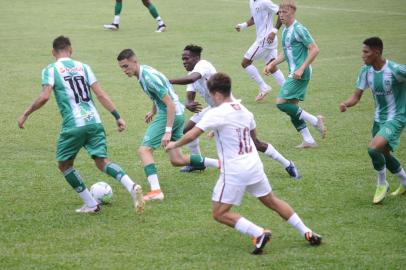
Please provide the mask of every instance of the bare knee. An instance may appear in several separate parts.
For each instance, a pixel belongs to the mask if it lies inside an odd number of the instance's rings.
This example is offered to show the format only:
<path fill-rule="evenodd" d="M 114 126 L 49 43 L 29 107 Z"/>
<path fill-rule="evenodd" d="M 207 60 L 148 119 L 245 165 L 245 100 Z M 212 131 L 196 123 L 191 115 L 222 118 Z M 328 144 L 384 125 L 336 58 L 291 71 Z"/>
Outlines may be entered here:
<path fill-rule="evenodd" d="M 145 7 L 147 7 L 151 4 L 150 0 L 142 0 L 143 3 Z"/>
<path fill-rule="evenodd" d="M 216 221 L 221 223 L 222 222 L 224 213 L 219 211 L 213 211 L 212 215 L 214 220 L 216 220 Z"/>
<path fill-rule="evenodd" d="M 66 161 L 59 161 L 58 163 L 58 167 L 61 172 L 64 172 L 70 168 L 73 167 L 73 160 L 68 160 Z"/>
<path fill-rule="evenodd" d="M 109 160 L 105 158 L 95 158 L 94 160 L 97 168 L 101 171 L 103 172 L 105 167 L 109 162 Z"/>
<path fill-rule="evenodd" d="M 241 65 L 244 69 L 253 63 L 252 62 L 252 61 L 245 58 L 244 57 L 241 63 Z"/>

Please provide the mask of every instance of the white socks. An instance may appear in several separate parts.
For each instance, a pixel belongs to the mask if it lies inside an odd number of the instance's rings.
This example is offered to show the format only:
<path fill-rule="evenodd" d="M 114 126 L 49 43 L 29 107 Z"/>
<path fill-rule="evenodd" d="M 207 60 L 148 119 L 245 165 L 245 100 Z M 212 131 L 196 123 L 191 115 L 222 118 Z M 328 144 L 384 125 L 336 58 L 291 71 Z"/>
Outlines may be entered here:
<path fill-rule="evenodd" d="M 279 86 L 282 86 L 284 84 L 285 80 L 285 78 L 282 72 L 278 69 L 277 71 L 271 74 L 276 81 Z"/>
<path fill-rule="evenodd" d="M 270 144 L 268 144 L 268 146 L 265 152 L 265 156 L 266 155 L 272 158 L 277 161 L 285 168 L 289 166 L 290 165 L 290 161 L 285 158 Z"/>
<path fill-rule="evenodd" d="M 199 144 L 199 140 L 198 138 L 196 139 L 195 140 L 191 142 L 187 145 L 189 149 L 191 154 L 194 155 L 201 155 L 201 153 Z"/>
<path fill-rule="evenodd" d="M 304 141 L 311 144 L 315 143 L 315 141 L 311 134 L 310 133 L 309 129 L 307 127 L 305 128 L 301 130 L 300 129 L 300 133 L 302 136 Z"/>
<path fill-rule="evenodd" d="M 243 217 L 241 217 L 237 222 L 235 225 L 235 229 L 240 232 L 244 234 L 247 234 L 254 237 L 258 237 L 262 235 L 264 233 L 264 229 L 260 227 L 248 220 Z"/>
<path fill-rule="evenodd" d="M 149 184 L 150 182 L 151 191 L 156 190 L 160 190 L 160 185 L 159 183 L 157 174 L 152 174 L 154 175 L 150 175 L 147 177 Z"/>
<path fill-rule="evenodd" d="M 87 206 L 92 207 L 98 205 L 97 201 L 93 198 L 88 189 L 86 187 L 86 189 L 79 193 L 78 193 L 79 195 Z"/>
<path fill-rule="evenodd" d="M 119 15 L 115 15 L 113 20 L 113 24 L 120 24 L 120 16 Z"/>
<path fill-rule="evenodd" d="M 120 180 L 120 182 L 128 191 L 129 192 L 131 193 L 132 190 L 135 183 L 134 183 L 128 175 L 124 175 Z"/>
<path fill-rule="evenodd" d="M 383 167 L 385 168 L 379 171 L 377 171 L 377 185 L 381 185 L 382 186 L 386 185 L 386 167 Z"/>
<path fill-rule="evenodd" d="M 258 85 L 261 91 L 269 89 L 269 87 L 265 82 L 259 73 L 257 69 L 254 65 L 250 65 L 246 67 L 245 70 L 249 75 L 251 79 L 253 79 Z"/>
<path fill-rule="evenodd" d="M 403 187 L 406 187 L 406 173 L 403 168 L 399 171 L 399 172 L 395 174 L 398 178 L 400 183 Z"/>
<path fill-rule="evenodd" d="M 315 116 L 303 110 L 302 109 L 301 115 L 300 113 L 299 119 L 306 121 L 310 123 L 314 126 L 316 126 L 318 121 L 318 118 Z"/>
<path fill-rule="evenodd" d="M 312 231 L 307 227 L 306 227 L 302 220 L 301 221 L 300 217 L 295 213 L 286 221 L 295 228 L 300 234 L 304 236 L 306 232 Z"/>
<path fill-rule="evenodd" d="M 219 168 L 220 166 L 219 161 L 218 159 L 214 159 L 205 157 L 204 161 L 204 165 L 207 167 Z"/>

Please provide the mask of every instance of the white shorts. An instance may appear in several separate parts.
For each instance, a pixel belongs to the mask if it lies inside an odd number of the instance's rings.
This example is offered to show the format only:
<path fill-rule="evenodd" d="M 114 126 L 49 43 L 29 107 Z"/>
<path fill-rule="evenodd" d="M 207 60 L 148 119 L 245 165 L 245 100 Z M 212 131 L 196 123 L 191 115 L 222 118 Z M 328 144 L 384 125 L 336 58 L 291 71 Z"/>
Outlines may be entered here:
<path fill-rule="evenodd" d="M 246 191 L 252 195 L 257 198 L 262 197 L 268 194 L 272 191 L 272 188 L 264 172 L 261 180 L 252 184 L 246 185 L 238 185 L 226 183 L 221 175 L 213 190 L 212 201 L 217 202 L 228 204 L 236 205 L 240 205 L 244 195 L 245 191 Z"/>
<path fill-rule="evenodd" d="M 190 121 L 192 121 L 197 124 L 198 123 L 200 122 L 204 114 L 210 109 L 212 108 L 209 106 L 203 109 L 203 110 L 199 112 L 194 114 L 190 119 Z"/>
<path fill-rule="evenodd" d="M 244 59 L 245 58 L 252 61 L 257 60 L 263 60 L 267 65 L 273 58 L 274 60 L 277 56 L 277 48 L 272 47 L 268 46 L 261 46 L 258 42 L 254 42 L 244 55 Z"/>

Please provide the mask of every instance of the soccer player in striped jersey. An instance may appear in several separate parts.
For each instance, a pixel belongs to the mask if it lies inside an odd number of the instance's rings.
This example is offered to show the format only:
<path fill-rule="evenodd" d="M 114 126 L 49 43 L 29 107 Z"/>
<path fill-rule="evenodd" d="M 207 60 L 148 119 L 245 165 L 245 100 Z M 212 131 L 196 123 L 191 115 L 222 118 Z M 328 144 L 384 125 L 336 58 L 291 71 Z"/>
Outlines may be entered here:
<path fill-rule="evenodd" d="M 208 130 L 214 130 L 218 155 L 221 161 L 221 169 L 220 176 L 214 188 L 212 196 L 213 207 L 212 214 L 215 220 L 221 223 L 234 228 L 241 233 L 247 234 L 254 238 L 254 246 L 253 255 L 261 254 L 266 244 L 271 239 L 271 231 L 261 227 L 237 213 L 231 211 L 232 205 L 240 205 L 246 191 L 257 198 L 266 206 L 276 212 L 291 225 L 312 245 L 319 245 L 322 240 L 321 236 L 309 229 L 288 203 L 278 198 L 273 194 L 271 186 L 264 172 L 262 163 L 250 134 L 256 132 L 256 124 L 252 113 L 247 110 L 240 102 L 233 99 L 231 93 L 231 80 L 229 76 L 223 73 L 217 73 L 210 78 L 207 84 L 215 106 L 204 115 L 199 123 L 189 131 L 179 140 L 168 144 L 166 150 L 171 151 L 194 140 L 204 132 Z"/>
<path fill-rule="evenodd" d="M 264 81 L 256 67 L 252 64 L 254 60 L 263 60 L 267 64 L 276 58 L 277 54 L 277 49 L 278 43 L 276 34 L 281 25 L 281 23 L 278 16 L 278 18 L 274 28 L 272 25 L 274 16 L 278 13 L 280 7 L 269 0 L 250 0 L 249 2 L 251 17 L 245 22 L 237 24 L 235 28 L 238 32 L 250 26 L 255 25 L 256 29 L 256 40 L 250 47 L 245 54 L 241 63 L 242 66 L 248 74 L 257 84 L 259 88 L 259 92 L 256 98 L 257 102 L 261 100 L 271 91 L 271 87 Z M 282 86 L 285 80 L 283 73 L 279 70 L 277 66 L 274 66 L 270 72 L 280 87 Z"/>
<path fill-rule="evenodd" d="M 144 204 L 141 186 L 135 184 L 119 165 L 109 161 L 107 157 L 107 149 L 105 131 L 98 113 L 96 109 L 90 89 L 93 91 L 99 101 L 105 109 L 111 112 L 115 119 L 120 132 L 124 130 L 126 126 L 125 121 L 121 118 L 114 105 L 108 96 L 102 89 L 90 67 L 78 61 L 71 59 L 72 50 L 69 38 L 60 35 L 53 42 L 53 49 L 52 54 L 56 58 L 56 62 L 47 66 L 42 72 L 42 92 L 18 119 L 18 126 L 22 129 L 29 115 L 43 106 L 49 99 L 53 91 L 63 120 L 56 152 L 56 157 L 60 171 L 64 174 L 66 180 L 84 201 L 84 205 L 75 211 L 81 213 L 94 213 L 100 210 L 97 202 L 91 195 L 78 171 L 73 166 L 75 158 L 80 149 L 84 147 L 93 159 L 98 169 L 119 181 L 128 191 L 132 196 L 137 212 L 143 212 Z"/>
<path fill-rule="evenodd" d="M 277 56 L 277 58 L 265 67 L 264 72 L 267 76 L 279 64 L 286 60 L 288 61 L 289 73 L 288 78 L 281 88 L 277 100 L 277 105 L 278 109 L 290 116 L 292 123 L 298 132 L 302 135 L 303 141 L 296 148 L 309 148 L 316 147 L 317 145 L 308 128 L 305 121 L 311 123 L 320 133 L 323 139 L 326 135 L 326 130 L 323 115 L 315 116 L 304 110 L 298 106 L 299 101 L 304 101 L 310 79 L 312 73 L 311 64 L 319 53 L 319 49 L 317 45 L 307 29 L 302 24 L 295 20 L 296 5 L 293 0 L 283 0 L 280 6 L 279 13 L 279 17 L 285 27 L 282 34 L 282 44 L 284 53 Z"/>
<path fill-rule="evenodd" d="M 144 166 L 144 171 L 150 184 L 151 190 L 144 196 L 144 200 L 163 200 L 164 196 L 158 178 L 157 171 L 153 157 L 153 152 L 162 145 L 165 146 L 171 141 L 177 140 L 182 137 L 184 125 L 184 107 L 166 76 L 152 67 L 145 65 L 141 65 L 132 49 L 124 49 L 117 57 L 118 63 L 123 72 L 129 77 L 135 76 L 139 81 L 140 86 L 146 95 L 153 101 L 152 110 L 145 115 L 145 123 L 150 123 L 144 136 L 142 144 L 139 148 L 138 152 Z M 168 152 L 170 160 L 173 166 L 182 166 L 191 165 L 196 168 L 209 167 L 220 168 L 219 160 L 202 157 L 200 154 L 196 155 L 184 155 L 179 148 Z M 152 120 L 156 114 L 156 118 Z"/>
<path fill-rule="evenodd" d="M 188 110 L 195 113 L 187 123 L 183 133 L 185 133 L 194 127 L 200 121 L 203 116 L 210 108 L 214 106 L 214 103 L 210 95 L 207 83 L 211 76 L 216 73 L 216 69 L 209 61 L 201 59 L 202 47 L 195 45 L 188 45 L 183 49 L 182 57 L 183 65 L 188 73 L 186 76 L 169 80 L 173 84 L 178 84 L 182 85 L 187 84 L 186 104 L 185 105 Z M 259 151 L 279 162 L 292 178 L 300 179 L 300 175 L 298 170 L 293 161 L 288 160 L 274 148 L 272 144 L 260 141 L 255 134 L 252 134 L 255 145 L 258 151 Z M 196 140 L 188 144 L 189 149 L 192 154 L 200 155 L 199 139 Z M 196 91 L 205 100 L 208 106 L 203 109 L 201 104 L 195 101 Z M 201 169 L 189 165 L 182 168 L 180 172 L 190 172 Z"/>
<path fill-rule="evenodd" d="M 164 22 L 161 17 L 160 17 L 157 9 L 153 3 L 149 0 L 142 0 L 142 1 L 144 5 L 149 11 L 152 17 L 156 20 L 158 25 L 156 31 L 154 32 L 163 32 L 166 30 L 166 26 Z M 115 10 L 114 14 L 115 14 L 113 21 L 111 24 L 104 25 L 104 28 L 107 29 L 114 30 L 118 30 L 119 28 L 120 20 L 120 16 L 122 8 L 122 0 L 116 0 L 115 6 Z"/>
<path fill-rule="evenodd" d="M 400 141 L 400 136 L 406 124 L 406 66 L 387 60 L 382 56 L 383 48 L 383 41 L 378 37 L 372 37 L 367 39 L 363 43 L 362 54 L 362 58 L 365 64 L 360 70 L 353 95 L 339 105 L 340 111 L 345 112 L 348 108 L 356 105 L 360 100 L 363 94 L 366 89 L 371 89 L 375 104 L 375 115 L 372 130 L 372 139 L 369 144 L 368 151 L 374 168 L 377 174 L 377 186 L 375 194 L 373 198 L 373 203 L 377 204 L 384 200 L 389 189 L 389 185 L 386 179 L 386 169 L 399 178 L 400 185 L 391 195 L 396 196 L 406 192 L 406 173 L 400 163 L 391 153 L 398 148 Z"/>

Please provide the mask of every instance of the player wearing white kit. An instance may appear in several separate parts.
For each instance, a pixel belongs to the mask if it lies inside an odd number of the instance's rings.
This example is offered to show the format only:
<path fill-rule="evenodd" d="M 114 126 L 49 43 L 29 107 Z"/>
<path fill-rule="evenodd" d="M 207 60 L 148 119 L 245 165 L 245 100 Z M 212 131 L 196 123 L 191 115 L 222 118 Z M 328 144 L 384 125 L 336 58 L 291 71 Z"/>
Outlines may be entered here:
<path fill-rule="evenodd" d="M 250 134 L 256 132 L 254 116 L 240 103 L 231 98 L 231 80 L 229 76 L 223 73 L 217 73 L 210 78 L 207 84 L 213 101 L 216 107 L 208 111 L 199 123 L 179 140 L 175 142 L 170 142 L 166 147 L 167 151 L 184 145 L 195 139 L 207 130 L 214 130 L 218 154 L 222 163 L 220 176 L 214 189 L 212 197 L 213 205 L 213 218 L 219 222 L 234 228 L 240 232 L 255 237 L 253 254 L 261 254 L 266 244 L 271 239 L 271 232 L 257 225 L 238 214 L 230 211 L 233 205 L 240 205 L 245 191 L 256 197 L 266 206 L 275 211 L 290 224 L 296 228 L 312 245 L 319 245 L 321 241 L 321 236 L 311 231 L 294 211 L 289 204 L 275 196 L 264 172 L 262 163 L 255 148 Z"/>
<path fill-rule="evenodd" d="M 255 24 L 256 28 L 256 40 L 251 46 L 245 54 L 241 64 L 250 77 L 259 85 L 259 93 L 256 97 L 256 101 L 260 101 L 271 91 L 271 87 L 264 81 L 256 67 L 252 64 L 254 60 L 263 60 L 267 64 L 277 57 L 277 45 L 278 45 L 276 33 L 281 26 L 281 23 L 278 16 L 278 18 L 274 28 L 272 25 L 274 15 L 278 14 L 279 7 L 270 0 L 250 0 L 250 9 L 251 17 L 246 22 L 240 23 L 235 26 L 235 29 L 239 32 L 244 29 Z M 274 77 L 279 86 L 282 86 L 285 80 L 283 73 L 275 66 L 271 71 L 272 76 Z"/>
<path fill-rule="evenodd" d="M 186 108 L 195 113 L 189 120 L 184 129 L 184 133 L 188 132 L 191 129 L 198 123 L 199 123 L 203 116 L 210 108 L 214 106 L 214 103 L 211 97 L 207 86 L 207 82 L 212 75 L 216 73 L 216 69 L 211 63 L 206 60 L 201 59 L 202 47 L 195 45 L 187 45 L 184 49 L 182 55 L 182 59 L 184 67 L 188 71 L 188 75 L 183 77 L 169 80 L 172 84 L 187 84 Z M 277 161 L 283 166 L 290 176 L 299 179 L 300 175 L 294 163 L 288 160 L 284 157 L 270 144 L 259 140 L 256 136 L 251 134 L 257 149 Z M 201 155 L 199 144 L 199 140 L 198 138 L 187 145 L 192 155 Z M 204 99 L 208 106 L 203 109 L 201 104 L 194 100 L 197 92 Z M 180 172 L 191 172 L 197 170 L 202 170 L 202 168 L 196 168 L 189 165 L 182 168 Z"/>

